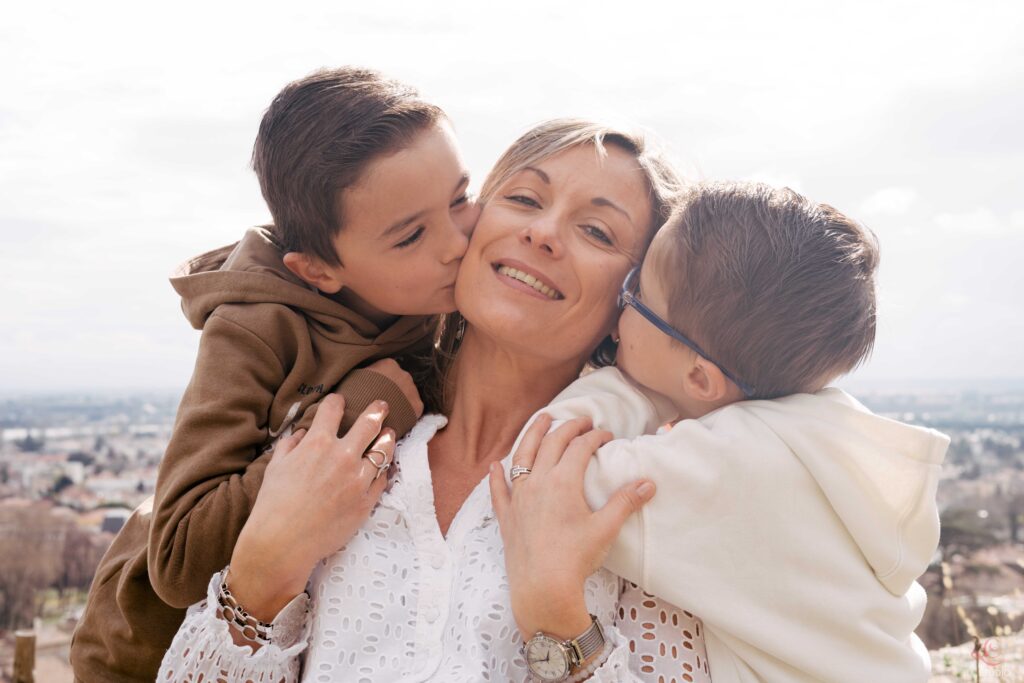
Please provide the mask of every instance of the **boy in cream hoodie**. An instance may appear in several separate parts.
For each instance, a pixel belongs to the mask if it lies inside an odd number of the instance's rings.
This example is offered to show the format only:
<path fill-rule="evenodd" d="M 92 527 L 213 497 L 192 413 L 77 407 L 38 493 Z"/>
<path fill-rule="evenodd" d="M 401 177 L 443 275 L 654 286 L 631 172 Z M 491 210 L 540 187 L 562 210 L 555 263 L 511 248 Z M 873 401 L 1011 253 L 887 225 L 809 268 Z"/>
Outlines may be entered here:
<path fill-rule="evenodd" d="M 607 557 L 605 567 L 703 620 L 711 672 L 716 683 L 767 681 L 926 682 L 929 670 L 928 652 L 913 632 L 922 617 L 927 596 L 915 579 L 928 567 L 940 536 L 935 492 L 948 438 L 937 432 L 876 416 L 843 391 L 825 386 L 860 363 L 871 350 L 875 333 L 875 272 L 879 255 L 873 234 L 829 206 L 813 203 L 791 190 L 744 183 L 700 185 L 655 238 L 642 266 L 623 283 L 617 368 L 603 368 L 579 379 L 543 410 L 558 421 L 584 415 L 619 438 L 600 448 L 585 475 L 585 496 L 595 509 L 623 484 L 644 477 L 657 483 L 656 497 L 628 521 Z M 674 426 L 655 434 L 659 426 L 674 420 Z"/>

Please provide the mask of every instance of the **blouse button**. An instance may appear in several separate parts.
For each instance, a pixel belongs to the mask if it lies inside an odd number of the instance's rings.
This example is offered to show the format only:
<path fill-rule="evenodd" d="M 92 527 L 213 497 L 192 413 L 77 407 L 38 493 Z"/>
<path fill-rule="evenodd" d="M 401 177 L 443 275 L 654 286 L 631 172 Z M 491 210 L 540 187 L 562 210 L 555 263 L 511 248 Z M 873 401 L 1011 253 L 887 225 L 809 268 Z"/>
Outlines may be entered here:
<path fill-rule="evenodd" d="M 433 607 L 429 607 L 424 612 L 424 618 L 430 623 L 434 623 L 438 619 L 439 615 L 439 610 Z"/>
<path fill-rule="evenodd" d="M 436 570 L 440 570 L 444 566 L 445 562 L 443 557 L 439 555 L 435 555 L 432 557 L 431 564 L 432 568 Z"/>

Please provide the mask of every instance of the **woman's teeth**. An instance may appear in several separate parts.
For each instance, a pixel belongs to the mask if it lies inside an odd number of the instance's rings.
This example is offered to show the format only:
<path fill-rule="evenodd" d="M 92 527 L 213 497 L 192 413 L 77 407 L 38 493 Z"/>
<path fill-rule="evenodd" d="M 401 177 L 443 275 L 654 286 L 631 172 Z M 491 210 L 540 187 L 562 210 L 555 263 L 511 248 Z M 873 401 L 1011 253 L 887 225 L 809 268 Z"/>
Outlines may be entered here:
<path fill-rule="evenodd" d="M 497 268 L 498 273 L 518 280 L 530 286 L 537 291 L 554 300 L 561 299 L 562 295 L 555 290 L 545 285 L 533 276 L 513 268 L 502 265 Z"/>

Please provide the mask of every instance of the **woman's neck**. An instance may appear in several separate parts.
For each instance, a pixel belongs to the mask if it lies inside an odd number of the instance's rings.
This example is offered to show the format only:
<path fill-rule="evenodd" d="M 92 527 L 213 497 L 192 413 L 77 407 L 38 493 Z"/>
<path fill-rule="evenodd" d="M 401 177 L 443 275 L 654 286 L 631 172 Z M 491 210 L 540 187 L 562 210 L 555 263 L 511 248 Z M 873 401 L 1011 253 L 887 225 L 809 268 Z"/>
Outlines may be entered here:
<path fill-rule="evenodd" d="M 459 444 L 458 454 L 475 463 L 492 462 L 507 454 L 523 426 L 532 414 L 549 403 L 560 391 L 578 376 L 584 362 L 569 363 L 517 352 L 496 345 L 493 341 L 469 328 L 451 370 L 452 395 L 446 436 Z"/>

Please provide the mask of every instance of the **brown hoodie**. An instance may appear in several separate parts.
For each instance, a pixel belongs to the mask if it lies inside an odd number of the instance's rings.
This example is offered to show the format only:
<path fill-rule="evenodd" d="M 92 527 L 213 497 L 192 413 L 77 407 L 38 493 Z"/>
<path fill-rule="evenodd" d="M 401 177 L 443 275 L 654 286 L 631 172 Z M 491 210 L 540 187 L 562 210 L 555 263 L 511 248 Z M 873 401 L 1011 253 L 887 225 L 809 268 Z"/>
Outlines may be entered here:
<path fill-rule="evenodd" d="M 264 229 L 252 229 L 239 243 L 209 252 L 187 262 L 171 279 L 190 323 L 202 332 L 195 370 L 178 409 L 175 427 L 160 467 L 155 496 L 134 512 L 105 555 L 96 573 L 84 613 L 72 640 L 71 659 L 77 680 L 87 683 L 153 682 L 163 655 L 184 618 L 184 607 L 203 599 L 209 578 L 228 563 L 233 547 L 254 503 L 270 454 L 262 451 L 277 436 L 292 427 L 307 426 L 319 400 L 330 391 L 342 392 L 346 400 L 344 430 L 373 399 L 385 399 L 390 407 L 387 423 L 402 437 L 416 421 L 414 410 L 396 385 L 379 373 L 354 367 L 405 352 L 427 352 L 436 320 L 430 317 L 403 317 L 384 330 L 298 279 L 283 264 L 280 252 Z"/>

